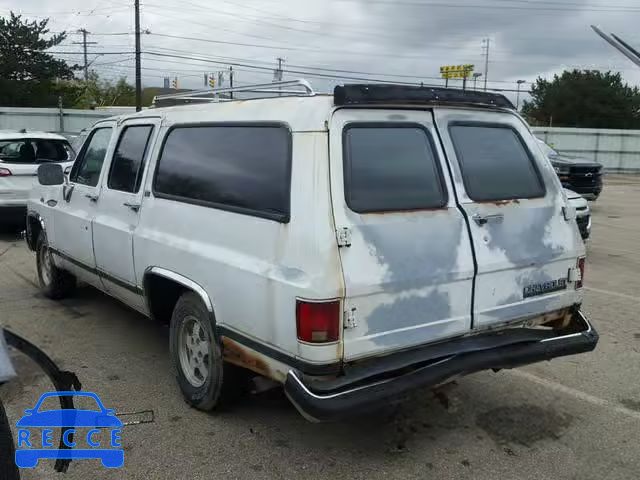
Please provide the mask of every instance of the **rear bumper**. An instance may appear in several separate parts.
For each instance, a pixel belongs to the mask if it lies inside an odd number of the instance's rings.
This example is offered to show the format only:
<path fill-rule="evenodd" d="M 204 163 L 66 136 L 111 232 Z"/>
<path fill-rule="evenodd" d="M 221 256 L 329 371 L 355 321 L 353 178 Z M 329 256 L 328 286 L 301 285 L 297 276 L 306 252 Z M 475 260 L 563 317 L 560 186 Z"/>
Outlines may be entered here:
<path fill-rule="evenodd" d="M 353 413 L 360 413 L 377 408 L 414 389 L 437 385 L 453 377 L 490 369 L 501 369 L 512 368 L 558 357 L 593 351 L 598 341 L 598 334 L 581 312 L 576 312 L 569 327 L 561 333 L 540 329 L 516 328 L 470 336 L 444 343 L 425 347 L 420 350 L 392 355 L 377 360 L 370 366 L 345 367 L 345 375 L 333 380 L 323 380 L 307 376 L 293 370 L 289 371 L 285 384 L 285 392 L 294 405 L 306 418 L 316 421 L 327 421 L 339 419 Z"/>

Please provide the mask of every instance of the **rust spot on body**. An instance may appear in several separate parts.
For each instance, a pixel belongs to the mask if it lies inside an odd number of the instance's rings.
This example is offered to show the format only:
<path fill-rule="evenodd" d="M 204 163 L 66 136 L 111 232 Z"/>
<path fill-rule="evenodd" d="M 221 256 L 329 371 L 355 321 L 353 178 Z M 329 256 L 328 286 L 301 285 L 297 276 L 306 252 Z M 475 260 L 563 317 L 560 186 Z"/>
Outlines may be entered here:
<path fill-rule="evenodd" d="M 520 200 L 518 199 L 509 199 L 511 200 L 490 201 L 476 201 L 476 203 L 487 204 L 492 204 L 498 206 L 504 206 L 512 204 L 520 204 Z"/>
<path fill-rule="evenodd" d="M 240 367 L 246 368 L 269 378 L 272 378 L 271 370 L 265 361 L 260 356 L 234 341 L 226 337 L 222 337 L 223 349 L 223 356 L 224 360 Z"/>

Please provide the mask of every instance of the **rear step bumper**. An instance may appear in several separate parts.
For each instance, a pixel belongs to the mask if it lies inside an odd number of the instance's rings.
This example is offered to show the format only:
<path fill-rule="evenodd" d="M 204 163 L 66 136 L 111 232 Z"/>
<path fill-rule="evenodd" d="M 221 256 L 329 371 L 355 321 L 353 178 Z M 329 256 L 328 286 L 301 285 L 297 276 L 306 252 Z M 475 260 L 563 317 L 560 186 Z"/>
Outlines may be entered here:
<path fill-rule="evenodd" d="M 326 380 L 305 376 L 294 370 L 289 371 L 285 384 L 286 394 L 302 415 L 311 420 L 318 421 L 336 420 L 351 414 L 364 412 L 381 406 L 409 391 L 419 388 L 437 385 L 453 377 L 490 369 L 508 369 L 558 357 L 593 351 L 600 336 L 581 312 L 576 312 L 568 328 L 561 334 L 554 334 L 548 330 L 515 328 L 502 331 L 471 336 L 455 341 L 455 349 L 448 352 L 446 348 L 426 349 L 422 358 L 414 353 L 411 357 L 414 363 L 400 367 L 395 355 L 376 360 L 370 376 L 366 375 L 366 367 L 346 371 L 345 375 L 334 380 Z M 385 371 L 383 367 L 386 362 L 391 367 Z M 439 351 L 440 356 L 434 357 L 434 351 Z"/>

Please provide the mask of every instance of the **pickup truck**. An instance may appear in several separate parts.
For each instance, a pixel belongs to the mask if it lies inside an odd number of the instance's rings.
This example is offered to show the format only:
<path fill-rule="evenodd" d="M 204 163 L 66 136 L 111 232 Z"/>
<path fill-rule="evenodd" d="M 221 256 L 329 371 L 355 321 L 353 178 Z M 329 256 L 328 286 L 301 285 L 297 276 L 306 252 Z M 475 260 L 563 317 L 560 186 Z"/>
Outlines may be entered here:
<path fill-rule="evenodd" d="M 50 298 L 69 296 L 80 279 L 170 327 L 170 355 L 182 393 L 190 404 L 205 411 L 230 404 L 251 372 L 282 383 L 289 399 L 307 419 L 329 420 L 373 409 L 415 389 L 481 370 L 510 368 L 594 349 L 599 336 L 581 311 L 585 252 L 573 209 L 567 202 L 558 179 L 529 128 L 504 96 L 481 92 L 399 86 L 343 85 L 330 94 L 317 94 L 305 81 L 276 83 L 283 96 L 246 99 L 225 100 L 222 92 L 188 92 L 156 99 L 156 108 L 98 122 L 90 131 L 67 180 L 58 164 L 42 165 L 38 172 L 40 182 L 29 202 L 27 242 L 35 252 L 41 289 Z M 263 86 L 266 95 L 274 93 L 274 85 Z"/>

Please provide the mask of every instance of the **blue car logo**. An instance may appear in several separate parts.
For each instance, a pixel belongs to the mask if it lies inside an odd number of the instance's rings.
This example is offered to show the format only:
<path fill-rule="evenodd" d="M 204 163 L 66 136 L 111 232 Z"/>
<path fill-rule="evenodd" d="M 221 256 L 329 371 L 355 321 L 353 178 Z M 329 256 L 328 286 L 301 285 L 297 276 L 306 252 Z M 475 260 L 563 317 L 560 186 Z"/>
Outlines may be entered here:
<path fill-rule="evenodd" d="M 115 415 L 114 410 L 105 408 L 96 393 L 69 391 L 57 391 L 43 394 L 33 409 L 25 409 L 25 415 L 17 422 L 18 434 L 18 443 L 15 455 L 16 465 L 21 468 L 34 468 L 40 459 L 100 459 L 105 468 L 120 468 L 124 462 L 124 452 L 121 446 L 120 438 L 122 423 Z M 60 396 L 92 397 L 96 402 L 100 410 L 62 409 L 38 411 L 46 398 Z M 52 438 L 54 428 L 63 428 L 62 441 L 67 448 L 63 449 L 54 448 Z M 89 429 L 83 438 L 72 439 L 77 432 L 77 428 Z M 98 436 L 106 430 L 109 434 L 109 441 L 98 441 Z M 35 428 L 43 428 L 37 432 Z"/>

